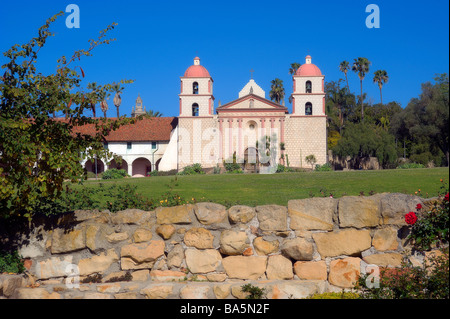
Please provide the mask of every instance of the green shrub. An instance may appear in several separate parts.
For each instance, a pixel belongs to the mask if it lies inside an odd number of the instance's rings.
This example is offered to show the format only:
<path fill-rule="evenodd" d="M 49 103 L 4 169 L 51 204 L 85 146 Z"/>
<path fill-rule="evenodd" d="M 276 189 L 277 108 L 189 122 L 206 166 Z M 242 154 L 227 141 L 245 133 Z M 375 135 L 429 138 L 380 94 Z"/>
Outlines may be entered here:
<path fill-rule="evenodd" d="M 106 180 L 113 179 L 121 179 L 129 176 L 125 170 L 121 169 L 112 169 L 105 171 L 102 176 L 102 179 Z"/>
<path fill-rule="evenodd" d="M 328 163 L 321 165 L 317 164 L 315 167 L 315 171 L 331 171 L 333 170 L 330 164 Z"/>
<path fill-rule="evenodd" d="M 295 170 L 289 167 L 287 167 L 281 164 L 278 164 L 277 167 L 276 173 L 277 173 L 294 172 Z"/>
<path fill-rule="evenodd" d="M 205 174 L 205 173 L 202 168 L 201 164 L 197 163 L 190 166 L 186 166 L 183 170 L 183 171 L 177 174 L 181 175 L 190 175 Z"/>
<path fill-rule="evenodd" d="M 10 273 L 19 274 L 24 272 L 25 268 L 23 264 L 22 259 L 19 255 L 18 251 L 9 252 L 1 251 L 0 252 L 0 274 L 3 273 Z"/>
<path fill-rule="evenodd" d="M 256 286 L 254 286 L 251 284 L 247 284 L 241 287 L 241 291 L 245 293 L 249 293 L 249 295 L 245 298 L 248 299 L 263 299 L 266 295 L 267 293 L 265 288 L 261 288 Z"/>
<path fill-rule="evenodd" d="M 397 169 L 411 169 L 420 168 L 424 168 L 426 167 L 422 164 L 418 163 L 405 163 L 403 164 L 402 164 L 398 166 L 397 165 Z"/>

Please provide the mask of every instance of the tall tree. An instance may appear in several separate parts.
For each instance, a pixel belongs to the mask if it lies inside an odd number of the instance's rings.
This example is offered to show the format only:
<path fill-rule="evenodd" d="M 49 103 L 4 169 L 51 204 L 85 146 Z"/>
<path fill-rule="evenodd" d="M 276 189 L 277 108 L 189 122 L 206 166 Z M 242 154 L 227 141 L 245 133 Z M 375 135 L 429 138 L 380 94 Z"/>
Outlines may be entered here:
<path fill-rule="evenodd" d="M 279 104 L 283 100 L 285 96 L 285 92 L 282 79 L 277 78 L 271 81 L 271 90 L 269 94 L 271 100 Z"/>
<path fill-rule="evenodd" d="M 115 92 L 115 96 L 113 100 L 113 102 L 116 108 L 117 112 L 117 118 L 120 118 L 120 113 L 119 109 L 122 102 L 121 96 L 122 92 L 125 89 L 121 85 L 116 83 L 117 84 L 113 84 L 113 91 Z"/>
<path fill-rule="evenodd" d="M 389 77 L 386 71 L 384 70 L 377 70 L 374 74 L 373 82 L 378 84 L 380 91 L 380 96 L 381 104 L 383 104 L 382 93 L 382 91 L 383 85 L 387 83 L 389 79 Z"/>
<path fill-rule="evenodd" d="M 347 74 L 350 69 L 349 62 L 344 60 L 344 61 L 341 62 L 339 67 L 340 71 L 344 73 L 346 81 L 347 88 L 350 93 L 349 83 L 348 82 L 348 78 Z"/>
<path fill-rule="evenodd" d="M 301 66 L 301 64 L 296 62 L 294 63 L 292 63 L 290 68 L 289 70 L 289 74 L 291 75 L 295 75 L 297 71 Z"/>
<path fill-rule="evenodd" d="M 427 82 L 422 84 L 422 92 L 418 98 L 413 98 L 403 110 L 392 117 L 391 124 L 391 132 L 395 134 L 397 138 L 403 140 L 405 146 L 409 145 L 407 152 L 411 161 L 419 162 L 425 165 L 432 160 L 438 166 L 445 163 L 448 166 L 450 160 L 449 143 L 449 79 L 447 74 L 440 74 L 435 77 L 435 83 Z"/>
<path fill-rule="evenodd" d="M 364 119 L 364 106 L 363 85 L 363 81 L 366 75 L 369 71 L 369 68 L 371 63 L 367 58 L 361 57 L 356 58 L 358 59 L 354 59 L 354 62 L 352 66 L 352 71 L 356 73 L 358 73 L 357 74 L 360 80 L 361 94 L 360 104 L 361 102 L 361 121 L 365 120 Z"/>

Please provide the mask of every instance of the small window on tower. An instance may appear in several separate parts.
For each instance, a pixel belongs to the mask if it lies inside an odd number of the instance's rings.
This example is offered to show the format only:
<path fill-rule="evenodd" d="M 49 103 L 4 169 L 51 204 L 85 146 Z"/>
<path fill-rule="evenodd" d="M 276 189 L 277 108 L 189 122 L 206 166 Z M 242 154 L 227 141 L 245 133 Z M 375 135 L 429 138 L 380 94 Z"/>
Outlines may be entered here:
<path fill-rule="evenodd" d="M 192 106 L 192 116 L 196 117 L 199 116 L 199 105 L 196 103 L 195 102 Z"/>
<path fill-rule="evenodd" d="M 198 82 L 194 82 L 193 85 L 193 94 L 199 94 L 199 86 Z"/>
<path fill-rule="evenodd" d="M 306 102 L 305 109 L 305 115 L 309 116 L 312 115 L 312 103 L 308 102 L 307 104 Z"/>
<path fill-rule="evenodd" d="M 132 149 L 132 142 L 127 142 L 127 149 L 130 150 Z"/>
<path fill-rule="evenodd" d="M 307 81 L 306 84 L 306 93 L 312 93 L 312 85 L 311 81 Z"/>

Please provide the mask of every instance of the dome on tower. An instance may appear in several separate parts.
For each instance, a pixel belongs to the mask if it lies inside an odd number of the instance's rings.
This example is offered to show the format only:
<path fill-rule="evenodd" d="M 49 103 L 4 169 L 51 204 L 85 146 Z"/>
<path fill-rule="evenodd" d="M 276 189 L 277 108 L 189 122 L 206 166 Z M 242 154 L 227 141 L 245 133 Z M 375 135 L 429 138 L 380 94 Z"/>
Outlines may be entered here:
<path fill-rule="evenodd" d="M 311 59 L 312 59 L 310 55 L 309 54 L 306 58 L 306 63 L 304 64 L 299 68 L 298 69 L 295 75 L 298 76 L 322 76 L 321 70 L 315 65 L 311 63 Z"/>
<path fill-rule="evenodd" d="M 200 65 L 200 58 L 198 57 L 197 56 L 194 60 L 194 65 L 190 66 L 186 71 L 184 75 L 184 77 L 198 78 L 205 77 L 210 77 L 210 75 L 207 69 L 204 67 Z"/>

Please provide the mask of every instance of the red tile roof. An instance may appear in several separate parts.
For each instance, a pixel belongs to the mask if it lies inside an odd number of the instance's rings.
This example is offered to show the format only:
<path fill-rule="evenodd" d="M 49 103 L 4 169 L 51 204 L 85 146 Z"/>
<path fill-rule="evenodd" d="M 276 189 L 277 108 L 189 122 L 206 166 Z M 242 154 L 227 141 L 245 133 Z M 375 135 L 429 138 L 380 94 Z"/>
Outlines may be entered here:
<path fill-rule="evenodd" d="M 110 132 L 105 138 L 107 142 L 136 142 L 159 141 L 170 141 L 171 133 L 178 123 L 178 119 L 175 117 L 162 117 L 160 118 L 146 118 L 139 120 L 134 124 L 125 125 L 120 127 L 115 131 Z M 89 124 L 81 127 L 74 127 L 74 132 L 84 134 L 94 134 L 94 125 Z"/>

